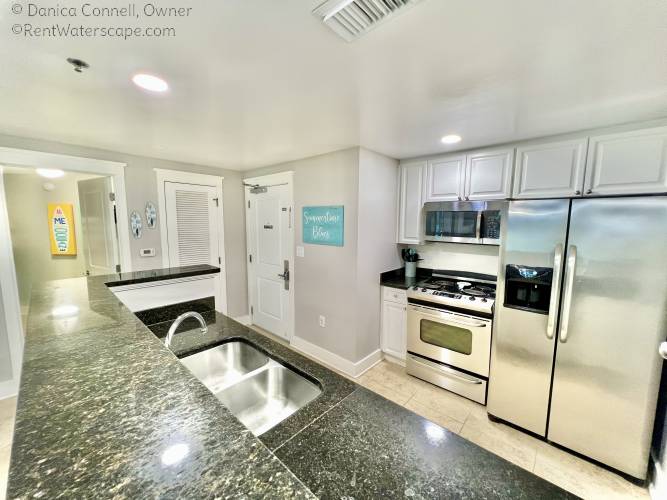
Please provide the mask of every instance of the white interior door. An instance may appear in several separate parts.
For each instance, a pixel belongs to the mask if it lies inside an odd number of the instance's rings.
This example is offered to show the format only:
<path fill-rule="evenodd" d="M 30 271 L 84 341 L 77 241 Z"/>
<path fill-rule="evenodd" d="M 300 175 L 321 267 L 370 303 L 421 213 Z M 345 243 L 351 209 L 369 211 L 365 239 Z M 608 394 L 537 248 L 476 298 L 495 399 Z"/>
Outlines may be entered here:
<path fill-rule="evenodd" d="M 100 177 L 86 180 L 78 181 L 78 191 L 83 237 L 83 250 L 88 274 L 95 275 L 111 274 L 116 272 L 116 266 L 120 264 L 117 229 L 116 224 L 112 177 Z"/>
<path fill-rule="evenodd" d="M 176 267 L 203 264 L 220 266 L 218 205 L 220 200 L 215 186 L 189 184 L 170 182 L 165 182 L 166 214 L 169 267 Z"/>
<path fill-rule="evenodd" d="M 291 334 L 292 308 L 291 308 L 293 281 L 293 239 L 292 192 L 289 183 L 248 191 L 248 212 L 247 223 L 249 250 L 249 291 L 251 306 L 251 318 L 252 323 L 288 340 Z"/>

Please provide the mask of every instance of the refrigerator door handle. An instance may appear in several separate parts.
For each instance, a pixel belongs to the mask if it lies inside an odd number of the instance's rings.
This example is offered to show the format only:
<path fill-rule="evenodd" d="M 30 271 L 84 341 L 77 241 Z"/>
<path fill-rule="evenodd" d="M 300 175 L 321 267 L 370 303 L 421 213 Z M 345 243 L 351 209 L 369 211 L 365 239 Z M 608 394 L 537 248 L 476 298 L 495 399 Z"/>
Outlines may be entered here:
<path fill-rule="evenodd" d="M 559 295 L 561 287 L 562 273 L 563 245 L 560 243 L 555 246 L 554 255 L 553 276 L 550 300 L 546 333 L 546 337 L 550 340 L 554 338 L 556 319 L 558 312 L 558 307 Z"/>
<path fill-rule="evenodd" d="M 575 245 L 571 245 L 568 250 L 566 277 L 566 281 L 564 293 L 564 301 L 561 327 L 559 339 L 561 343 L 566 343 L 568 338 L 568 331 L 571 312 L 571 307 L 577 259 L 577 248 Z"/>
<path fill-rule="evenodd" d="M 663 359 L 667 360 L 667 342 L 662 342 L 659 346 L 659 350 L 658 348 L 659 353 Z"/>

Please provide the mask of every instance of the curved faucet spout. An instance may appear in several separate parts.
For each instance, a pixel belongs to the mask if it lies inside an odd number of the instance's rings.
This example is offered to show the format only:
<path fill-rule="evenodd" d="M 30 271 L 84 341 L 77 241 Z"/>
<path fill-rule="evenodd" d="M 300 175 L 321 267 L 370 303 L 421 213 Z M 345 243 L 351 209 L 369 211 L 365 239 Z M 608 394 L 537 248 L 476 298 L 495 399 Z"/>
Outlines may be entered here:
<path fill-rule="evenodd" d="M 192 312 L 187 312 L 178 316 L 171 326 L 168 332 L 167 336 L 165 340 L 165 347 L 170 348 L 173 337 L 178 327 L 184 320 L 190 318 L 194 318 L 198 320 L 201 326 L 201 333 L 205 335 L 208 331 L 208 328 L 206 322 L 200 313 L 190 311 Z"/>

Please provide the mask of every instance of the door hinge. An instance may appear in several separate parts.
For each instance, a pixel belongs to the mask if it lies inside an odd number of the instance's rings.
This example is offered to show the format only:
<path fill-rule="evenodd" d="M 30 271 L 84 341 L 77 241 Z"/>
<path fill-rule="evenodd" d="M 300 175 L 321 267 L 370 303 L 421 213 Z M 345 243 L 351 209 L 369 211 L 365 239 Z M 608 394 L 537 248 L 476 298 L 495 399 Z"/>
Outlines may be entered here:
<path fill-rule="evenodd" d="M 115 267 L 117 273 L 121 273 L 121 267 L 118 263 Z"/>
<path fill-rule="evenodd" d="M 252 263 L 252 255 L 249 255 L 249 262 Z"/>
<path fill-rule="evenodd" d="M 220 266 L 221 264 L 221 257 L 218 257 L 218 262 Z"/>
<path fill-rule="evenodd" d="M 214 203 L 215 201 L 216 207 L 219 207 L 219 198 L 217 197 L 215 198 L 213 198 Z"/>
<path fill-rule="evenodd" d="M 248 200 L 247 205 L 248 205 L 248 209 L 250 209 L 250 204 L 251 204 L 250 200 Z"/>
<path fill-rule="evenodd" d="M 252 305 L 250 308 L 250 311 L 251 317 L 254 313 L 254 308 Z"/>
<path fill-rule="evenodd" d="M 109 198 L 110 202 L 115 202 L 116 200 L 116 198 L 115 193 L 111 192 L 109 194 Z"/>

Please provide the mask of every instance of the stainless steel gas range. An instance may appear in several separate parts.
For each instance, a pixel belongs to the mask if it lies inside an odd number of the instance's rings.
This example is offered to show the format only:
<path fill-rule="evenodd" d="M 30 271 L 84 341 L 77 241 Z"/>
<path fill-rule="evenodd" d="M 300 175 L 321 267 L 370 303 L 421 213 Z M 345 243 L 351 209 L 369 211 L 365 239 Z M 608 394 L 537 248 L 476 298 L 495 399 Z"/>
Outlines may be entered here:
<path fill-rule="evenodd" d="M 431 278 L 408 289 L 408 352 L 406 362 L 407 373 L 454 392 L 479 403 L 486 404 L 492 332 L 492 320 L 496 286 L 495 276 L 451 271 L 435 271 Z"/>

